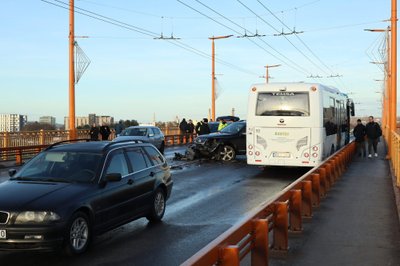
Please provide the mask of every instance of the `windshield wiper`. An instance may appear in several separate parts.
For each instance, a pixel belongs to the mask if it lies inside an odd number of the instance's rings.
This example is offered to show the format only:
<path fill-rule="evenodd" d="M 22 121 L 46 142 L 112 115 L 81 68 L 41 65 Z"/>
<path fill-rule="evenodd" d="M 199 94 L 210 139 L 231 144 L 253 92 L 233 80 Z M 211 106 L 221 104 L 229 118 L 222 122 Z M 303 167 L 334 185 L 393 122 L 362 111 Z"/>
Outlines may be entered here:
<path fill-rule="evenodd" d="M 38 179 L 35 179 L 35 181 L 51 182 L 69 183 L 71 182 L 70 180 L 63 178 L 42 178 Z"/>

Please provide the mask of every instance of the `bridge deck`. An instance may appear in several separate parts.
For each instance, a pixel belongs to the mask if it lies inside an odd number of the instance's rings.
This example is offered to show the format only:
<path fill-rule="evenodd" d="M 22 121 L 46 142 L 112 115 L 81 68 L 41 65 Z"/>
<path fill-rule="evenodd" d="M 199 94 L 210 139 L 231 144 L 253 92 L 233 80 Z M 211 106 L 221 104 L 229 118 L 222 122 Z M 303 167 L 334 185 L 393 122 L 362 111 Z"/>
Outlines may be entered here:
<path fill-rule="evenodd" d="M 313 214 L 313 218 L 308 224 L 304 224 L 304 230 L 301 237 L 290 238 L 288 257 L 284 260 L 272 260 L 270 265 L 385 265 L 400 265 L 400 229 L 389 163 L 385 158 L 385 151 L 381 142 L 378 150 L 380 157 L 369 159 L 356 156 L 346 172 L 330 191 L 326 199 L 322 201 L 321 205 Z"/>

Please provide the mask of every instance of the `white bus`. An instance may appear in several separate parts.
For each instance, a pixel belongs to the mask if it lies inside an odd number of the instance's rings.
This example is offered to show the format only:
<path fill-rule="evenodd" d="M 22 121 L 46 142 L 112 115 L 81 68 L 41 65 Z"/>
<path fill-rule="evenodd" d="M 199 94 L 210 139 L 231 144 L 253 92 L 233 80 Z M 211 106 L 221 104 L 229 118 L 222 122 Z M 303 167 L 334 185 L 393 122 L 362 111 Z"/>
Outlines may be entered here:
<path fill-rule="evenodd" d="M 252 165 L 273 166 L 315 166 L 348 142 L 349 138 L 349 128 L 350 115 L 354 115 L 354 104 L 347 95 L 334 88 L 315 83 L 275 83 L 271 84 L 258 84 L 251 86 L 249 94 L 247 120 L 247 141 L 246 145 L 247 163 Z"/>

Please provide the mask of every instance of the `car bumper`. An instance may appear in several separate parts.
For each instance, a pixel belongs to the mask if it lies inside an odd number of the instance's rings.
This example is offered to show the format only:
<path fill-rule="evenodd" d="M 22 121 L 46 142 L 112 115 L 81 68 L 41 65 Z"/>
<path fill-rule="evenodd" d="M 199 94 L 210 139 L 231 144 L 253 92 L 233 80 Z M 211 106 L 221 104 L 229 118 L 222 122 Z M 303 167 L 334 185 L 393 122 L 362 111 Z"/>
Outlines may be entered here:
<path fill-rule="evenodd" d="M 15 250 L 22 250 L 26 251 L 35 250 L 53 250 L 58 248 L 62 245 L 63 241 L 64 230 L 64 226 L 60 224 L 55 225 L 41 226 L 26 226 L 22 227 L 6 226 L 0 226 L 0 230 L 6 230 L 6 239 L 0 239 L 0 250 L 6 250 L 10 251 Z"/>

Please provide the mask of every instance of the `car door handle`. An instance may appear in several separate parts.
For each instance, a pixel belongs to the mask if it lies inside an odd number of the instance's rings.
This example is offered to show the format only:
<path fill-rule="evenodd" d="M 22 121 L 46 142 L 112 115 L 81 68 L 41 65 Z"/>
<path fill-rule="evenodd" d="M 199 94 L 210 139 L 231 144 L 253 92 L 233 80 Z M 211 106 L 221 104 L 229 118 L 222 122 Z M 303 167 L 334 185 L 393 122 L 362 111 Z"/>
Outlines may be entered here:
<path fill-rule="evenodd" d="M 128 185 L 131 185 L 135 182 L 131 179 L 129 179 L 127 182 Z"/>
<path fill-rule="evenodd" d="M 156 174 L 154 172 L 150 172 L 149 176 L 150 175 L 152 177 Z"/>

